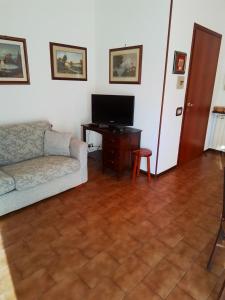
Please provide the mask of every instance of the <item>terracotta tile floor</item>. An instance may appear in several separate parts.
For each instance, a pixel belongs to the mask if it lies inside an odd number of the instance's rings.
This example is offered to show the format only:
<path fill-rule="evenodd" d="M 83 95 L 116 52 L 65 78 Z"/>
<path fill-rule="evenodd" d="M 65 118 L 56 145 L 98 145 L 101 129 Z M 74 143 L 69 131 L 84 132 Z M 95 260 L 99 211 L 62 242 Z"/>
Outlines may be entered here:
<path fill-rule="evenodd" d="M 0 299 L 39 300 L 68 300 L 163 300 L 215 300 L 225 276 L 224 268 L 225 262 L 225 249 L 217 249 L 212 269 L 210 273 L 205 268 L 218 225 L 222 200 L 223 178 L 220 155 L 208 153 L 200 158 L 182 167 L 169 172 L 148 184 L 145 176 L 141 175 L 133 186 L 127 173 L 119 182 L 110 171 L 102 174 L 98 163 L 91 158 L 89 162 L 89 183 L 1 218 L 0 223 Z"/>

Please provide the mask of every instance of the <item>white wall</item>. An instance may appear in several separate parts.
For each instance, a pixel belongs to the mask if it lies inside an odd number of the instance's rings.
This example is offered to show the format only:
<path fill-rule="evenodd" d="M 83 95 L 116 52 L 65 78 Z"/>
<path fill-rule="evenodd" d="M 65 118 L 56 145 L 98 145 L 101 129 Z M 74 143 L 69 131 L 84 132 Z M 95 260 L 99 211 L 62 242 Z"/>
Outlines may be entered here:
<path fill-rule="evenodd" d="M 135 127 L 143 130 L 142 134 L 141 143 L 142 147 L 152 148 L 153 156 L 151 160 L 151 172 L 154 172 L 156 154 L 159 123 L 163 80 L 167 33 L 170 1 L 146 0 L 139 1 L 129 0 L 116 0 L 112 1 L 100 0 L 96 0 L 96 54 L 95 93 L 107 93 L 135 95 L 135 103 L 134 126 Z M 141 85 L 116 84 L 109 84 L 109 68 L 108 64 L 109 58 L 109 49 L 127 46 L 138 45 L 143 43 L 142 80 Z M 142 169 L 146 169 L 146 162 L 143 162 Z"/>
<path fill-rule="evenodd" d="M 40 0 L 36 1 L 24 0 L 16 1 L 0 0 L 1 13 L 0 22 L 0 35 L 5 35 L 26 38 L 27 42 L 28 56 L 31 84 L 29 85 L 0 85 L 0 123 L 5 123 L 43 119 L 47 119 L 54 125 L 56 129 L 73 131 L 75 135 L 80 136 L 80 127 L 81 123 L 90 121 L 90 94 L 93 89 L 94 61 L 94 0 L 83 1 L 73 0 L 56 1 L 52 0 Z M 77 81 L 51 80 L 49 49 L 49 41 L 80 46 L 88 48 L 88 82 Z"/>
<path fill-rule="evenodd" d="M 1 13 L 0 24 L 0 35 L 6 35 L 26 38 L 27 42 L 29 67 L 31 80 L 31 85 L 0 85 L 0 123 L 46 119 L 52 122 L 56 129 L 73 131 L 75 135 L 80 136 L 80 124 L 91 120 L 91 107 L 90 102 L 91 93 L 134 94 L 136 99 L 134 121 L 134 127 L 143 129 L 141 145 L 152 149 L 153 153 L 151 172 L 155 170 L 157 144 L 164 70 L 167 33 L 170 1 L 146 0 L 139 1 L 131 0 L 88 0 L 84 1 L 72 0 L 57 1 L 51 0 L 41 0 L 37 1 L 23 0 L 18 1 L 0 0 Z M 159 158 L 158 173 L 176 165 L 182 117 L 175 117 L 175 108 L 184 104 L 185 89 L 181 90 L 176 90 L 176 82 L 177 76 L 172 74 L 173 54 L 175 49 L 188 52 L 187 71 L 188 67 L 194 21 L 225 35 L 225 22 L 224 18 L 225 4 L 224 0 L 174 0 L 166 89 Z M 49 41 L 88 47 L 88 82 L 51 80 L 49 50 Z M 108 52 L 110 48 L 143 44 L 142 85 L 109 84 L 108 71 Z M 225 105 L 225 47 L 223 41 L 221 51 L 213 101 L 213 105 Z M 210 123 L 206 143 L 206 147 L 210 146 Z M 141 168 L 146 169 L 145 163 Z"/>
<path fill-rule="evenodd" d="M 194 22 L 220 33 L 225 37 L 225 21 L 224 16 L 225 8 L 225 4 L 224 0 L 191 0 L 187 1 L 183 0 L 174 0 L 173 14 L 172 18 L 170 46 L 169 53 L 167 78 L 163 116 L 158 169 L 158 173 L 162 172 L 176 165 L 177 161 L 180 136 L 182 117 L 176 117 L 175 114 L 176 107 L 184 105 L 185 92 L 188 72 Z M 216 79 L 212 106 L 216 105 L 225 105 L 225 93 L 224 89 L 225 79 L 225 41 L 222 40 L 221 50 L 220 55 Z M 177 75 L 173 74 L 172 73 L 174 50 L 177 50 L 187 52 L 188 56 L 185 78 L 185 88 L 182 90 L 177 90 L 176 85 Z M 210 119 L 205 147 L 208 148 L 210 145 L 211 115 L 210 114 Z"/>

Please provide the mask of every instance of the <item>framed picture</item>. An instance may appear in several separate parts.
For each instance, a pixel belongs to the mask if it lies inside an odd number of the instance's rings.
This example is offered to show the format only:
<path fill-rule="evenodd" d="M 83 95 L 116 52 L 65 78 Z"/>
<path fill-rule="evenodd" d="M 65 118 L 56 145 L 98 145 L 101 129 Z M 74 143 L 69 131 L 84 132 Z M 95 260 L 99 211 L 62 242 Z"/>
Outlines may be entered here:
<path fill-rule="evenodd" d="M 28 65 L 27 52 L 26 44 L 26 40 L 22 38 L 3 36 L 0 35 L 0 84 L 30 84 Z"/>
<path fill-rule="evenodd" d="M 51 67 L 52 79 L 57 80 L 80 80 L 87 81 L 87 48 L 56 43 L 50 43 L 50 49 Z"/>
<path fill-rule="evenodd" d="M 127 47 L 122 48 L 110 49 L 109 52 L 109 83 L 130 84 L 140 84 L 141 82 L 142 55 L 143 48 L 142 44 L 137 46 Z"/>
<path fill-rule="evenodd" d="M 174 56 L 173 73 L 176 74 L 184 74 L 185 72 L 186 62 L 187 54 L 183 52 L 176 51 L 174 52 Z"/>

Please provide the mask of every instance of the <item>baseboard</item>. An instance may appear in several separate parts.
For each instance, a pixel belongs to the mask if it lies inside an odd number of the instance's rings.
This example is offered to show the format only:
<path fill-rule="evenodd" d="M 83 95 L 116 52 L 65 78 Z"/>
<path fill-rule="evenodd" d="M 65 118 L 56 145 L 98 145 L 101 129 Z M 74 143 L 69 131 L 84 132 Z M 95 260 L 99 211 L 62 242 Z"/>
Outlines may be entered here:
<path fill-rule="evenodd" d="M 151 172 L 151 176 L 155 178 L 159 177 L 160 176 L 164 175 L 169 172 L 177 168 L 179 166 L 177 165 L 174 166 L 158 174 L 152 174 Z M 218 149 L 209 148 L 205 150 L 204 149 L 203 153 L 211 152 L 217 154 L 215 153 L 220 154 L 218 153 L 223 154 L 225 155 L 225 152 L 224 151 L 216 150 Z M 140 169 L 140 173 L 147 175 L 147 171 L 141 170 Z"/>
<path fill-rule="evenodd" d="M 152 174 L 151 172 L 151 176 L 155 178 L 159 177 L 160 176 L 164 175 L 169 172 L 178 167 L 177 166 L 177 165 L 174 166 L 158 174 Z M 147 171 L 141 170 L 140 171 L 141 173 L 147 175 Z"/>
<path fill-rule="evenodd" d="M 147 171 L 140 169 L 140 173 L 146 175 L 147 175 Z M 151 175 L 151 177 L 157 177 L 157 175 L 152 173 L 150 173 Z"/>
<path fill-rule="evenodd" d="M 209 152 L 220 153 L 221 154 L 225 153 L 224 151 L 219 150 L 211 148 L 207 148 L 209 149 L 204 150 L 204 153 Z"/>

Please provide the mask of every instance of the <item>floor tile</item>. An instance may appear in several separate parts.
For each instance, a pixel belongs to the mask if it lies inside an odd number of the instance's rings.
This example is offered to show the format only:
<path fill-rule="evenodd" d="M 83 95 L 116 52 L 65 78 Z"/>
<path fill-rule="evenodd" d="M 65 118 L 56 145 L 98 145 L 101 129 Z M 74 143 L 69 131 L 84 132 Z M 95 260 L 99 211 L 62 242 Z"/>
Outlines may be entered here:
<path fill-rule="evenodd" d="M 59 255 L 68 254 L 72 254 L 73 252 L 77 252 L 78 246 L 79 244 L 85 240 L 85 236 L 84 235 L 79 233 L 80 234 L 75 234 L 64 236 L 62 236 L 50 243 L 49 244 L 50 248 Z"/>
<path fill-rule="evenodd" d="M 120 288 L 111 280 L 107 278 L 106 278 L 102 280 L 95 289 L 91 290 L 88 300 L 123 300 L 124 296 L 124 292 L 122 292 Z"/>
<path fill-rule="evenodd" d="M 134 253 L 145 263 L 152 268 L 158 264 L 171 250 L 167 245 L 155 238 L 152 238 L 149 242 L 145 244 L 139 249 Z"/>
<path fill-rule="evenodd" d="M 16 287 L 16 292 L 18 299 L 30 300 L 31 299 L 38 299 L 42 297 L 42 294 L 48 290 L 55 285 L 55 282 L 48 274 L 45 269 L 40 269 L 42 270 L 37 271 L 27 278 L 19 282 Z M 38 291 L 36 292 L 34 294 L 34 291 Z"/>
<path fill-rule="evenodd" d="M 50 290 L 42 295 L 41 300 L 69 300 L 75 300 L 88 299 L 90 291 L 90 289 L 80 280 L 75 277 L 75 279 L 71 278 L 67 278 L 59 283 L 59 284 L 50 289 Z"/>
<path fill-rule="evenodd" d="M 186 293 L 178 287 L 176 287 L 169 295 L 166 299 L 167 300 L 194 300 L 191 296 Z"/>
<path fill-rule="evenodd" d="M 115 270 L 119 267 L 119 263 L 112 257 L 108 254 L 103 252 L 96 256 L 88 263 L 82 268 L 80 269 L 78 273 L 79 275 L 82 279 L 90 288 L 94 288 L 102 279 L 102 277 L 113 276 Z"/>
<path fill-rule="evenodd" d="M 163 230 L 159 233 L 158 238 L 160 240 L 164 243 L 170 247 L 174 247 L 183 239 L 184 235 L 184 234 L 178 227 L 171 225 L 168 226 L 168 227 Z"/>
<path fill-rule="evenodd" d="M 184 234 L 184 238 L 185 242 L 199 251 L 203 250 L 209 242 L 214 236 L 213 234 L 203 229 L 198 226 L 194 226 L 192 230 L 187 232 Z"/>
<path fill-rule="evenodd" d="M 185 271 L 189 269 L 193 263 L 196 258 L 198 257 L 199 253 L 196 249 L 193 248 L 182 240 L 173 248 L 167 257 L 166 257 L 168 261 Z"/>
<path fill-rule="evenodd" d="M 152 292 L 148 286 L 142 283 L 140 283 L 135 289 L 128 294 L 127 295 L 124 299 L 125 300 L 145 300 L 149 299 L 150 300 L 162 300 L 162 298 Z M 180 298 L 179 300 L 181 300 Z"/>
<path fill-rule="evenodd" d="M 160 230 L 158 227 L 148 220 L 141 221 L 138 225 L 134 226 L 133 227 L 129 232 L 131 236 L 135 238 L 137 240 L 143 243 L 147 242 L 154 236 L 158 234 Z"/>
<path fill-rule="evenodd" d="M 217 279 L 217 277 L 211 273 L 201 267 L 197 265 L 193 265 L 191 269 L 186 273 L 184 277 L 179 284 L 179 287 L 185 291 L 189 294 L 195 299 L 202 300 L 206 300 L 209 296 L 215 286 Z"/>
<path fill-rule="evenodd" d="M 59 282 L 65 278 L 71 275 L 75 278 L 76 271 L 77 272 L 78 272 L 80 268 L 89 262 L 89 259 L 82 254 L 78 249 L 71 254 L 67 254 L 59 255 L 55 263 L 48 266 L 47 270 L 50 275 L 55 281 L 55 282 Z"/>
<path fill-rule="evenodd" d="M 105 234 L 101 234 L 97 236 L 93 234 L 94 235 L 90 234 L 85 240 L 78 245 L 78 247 L 82 252 L 83 254 L 89 258 L 92 258 L 102 251 L 108 248 L 112 245 L 113 241 Z"/>
<path fill-rule="evenodd" d="M 167 261 L 163 259 L 156 267 L 145 279 L 144 281 L 153 291 L 164 299 L 167 297 L 177 284 L 183 276 L 184 272 Z"/>
<path fill-rule="evenodd" d="M 127 238 L 123 239 L 119 239 L 115 242 L 113 244 L 108 250 L 108 253 L 112 256 L 120 263 L 121 263 L 128 257 L 133 253 L 138 250 L 141 246 L 141 245 L 138 241 L 131 237 L 127 236 Z"/>
<path fill-rule="evenodd" d="M 123 262 L 123 263 L 115 272 L 112 278 L 117 284 L 124 292 L 127 292 L 133 289 L 136 285 L 140 283 L 142 279 L 146 276 L 150 269 L 150 268 L 139 259 L 135 256 L 134 255 L 129 257 Z"/>
<path fill-rule="evenodd" d="M 151 220 L 154 224 L 163 229 L 166 227 L 173 221 L 174 217 L 172 214 L 168 213 L 166 209 L 163 209 L 151 216 Z"/>
<path fill-rule="evenodd" d="M 53 264 L 53 266 L 58 259 L 57 255 L 52 251 L 51 250 L 47 250 L 45 251 L 39 251 L 33 252 L 28 255 L 25 257 L 16 259 L 14 263 L 17 269 L 18 269 L 22 276 L 24 278 L 41 269 L 46 268 L 50 265 Z"/>

